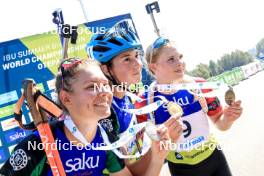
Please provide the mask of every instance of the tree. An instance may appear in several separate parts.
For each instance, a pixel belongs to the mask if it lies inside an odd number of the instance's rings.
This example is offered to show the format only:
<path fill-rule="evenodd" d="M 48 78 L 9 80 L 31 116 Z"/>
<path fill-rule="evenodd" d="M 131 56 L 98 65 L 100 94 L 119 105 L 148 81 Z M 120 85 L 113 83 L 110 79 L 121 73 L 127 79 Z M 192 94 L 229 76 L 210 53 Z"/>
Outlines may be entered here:
<path fill-rule="evenodd" d="M 244 52 L 239 50 L 237 50 L 229 54 L 225 54 L 225 55 L 221 57 L 221 59 L 217 61 L 219 68 L 220 68 L 218 73 L 221 73 L 225 71 L 232 70 L 233 68 L 248 64 L 249 63 L 253 61 L 254 59 L 248 52 Z"/>
<path fill-rule="evenodd" d="M 218 74 L 219 68 L 215 62 L 211 60 L 209 62 L 209 66 L 210 76 L 216 76 Z"/>
<path fill-rule="evenodd" d="M 195 69 L 189 72 L 187 72 L 191 75 L 205 78 L 206 79 L 210 77 L 211 76 L 215 76 L 222 73 L 226 71 L 232 70 L 233 68 L 248 64 L 249 63 L 253 61 L 254 59 L 248 52 L 244 52 L 239 50 L 237 50 L 228 54 L 224 54 L 219 61 L 218 59 L 217 62 L 215 62 L 211 60 L 209 62 L 209 66 L 205 64 L 199 63 L 201 64 L 197 65 Z"/>
<path fill-rule="evenodd" d="M 193 76 L 200 77 L 206 79 L 210 77 L 210 73 L 208 65 L 200 63 L 200 64 L 196 66 L 196 68 L 192 71 L 189 73 Z"/>
<path fill-rule="evenodd" d="M 256 48 L 257 52 L 256 57 L 261 57 L 259 56 L 264 54 L 264 38 L 262 39 L 257 43 Z"/>

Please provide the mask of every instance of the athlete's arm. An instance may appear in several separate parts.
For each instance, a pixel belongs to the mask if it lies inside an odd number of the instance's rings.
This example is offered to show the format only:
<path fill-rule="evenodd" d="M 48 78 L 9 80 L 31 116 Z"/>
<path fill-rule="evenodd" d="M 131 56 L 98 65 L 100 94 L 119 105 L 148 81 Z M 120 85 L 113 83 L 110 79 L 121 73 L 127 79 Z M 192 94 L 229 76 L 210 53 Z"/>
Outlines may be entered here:
<path fill-rule="evenodd" d="M 241 116 L 243 108 L 241 106 L 241 102 L 240 100 L 235 102 L 230 106 L 225 107 L 223 110 L 213 116 L 209 116 L 210 118 L 214 123 L 217 128 L 222 131 L 228 130 L 232 125 L 234 121 L 238 119 Z"/>
<path fill-rule="evenodd" d="M 149 151 L 138 160 L 130 164 L 125 163 L 128 165 L 126 165 L 133 174 L 135 176 L 140 176 L 145 172 L 147 171 L 145 170 L 149 167 L 152 156 L 152 153 L 150 149 Z"/>
<path fill-rule="evenodd" d="M 217 97 L 214 97 L 210 98 L 206 98 L 208 109 L 208 110 L 207 114 L 212 121 L 219 130 L 223 131 L 227 130 L 232 126 L 233 122 L 239 118 L 241 116 L 242 112 L 241 101 L 237 101 L 235 102 L 230 106 L 228 106 L 223 109 L 218 98 Z M 198 82 L 205 82 L 205 80 L 203 79 L 197 79 L 196 77 L 195 81 Z M 206 90 L 202 90 L 203 93 L 209 92 L 212 90 L 208 89 Z"/>
<path fill-rule="evenodd" d="M 144 176 L 158 176 L 160 172 L 163 165 L 164 161 L 167 156 L 169 152 L 169 150 L 161 145 L 162 144 L 169 142 L 169 135 L 167 127 L 163 126 L 160 126 L 158 132 L 158 133 L 160 137 L 160 141 L 152 141 L 151 154 L 151 160 L 148 168 L 147 168 L 145 173 Z"/>
<path fill-rule="evenodd" d="M 165 158 L 166 158 L 169 151 L 165 148 L 162 148 L 160 144 L 160 143 L 164 143 L 168 142 L 169 138 L 168 129 L 164 126 L 160 126 L 158 132 L 158 133 L 160 137 L 160 141 L 152 141 L 151 151 L 150 149 L 141 159 L 130 165 L 128 167 L 133 175 L 136 176 L 158 176 L 160 172 L 164 162 Z"/>
<path fill-rule="evenodd" d="M 181 135 L 183 130 L 182 123 L 180 119 L 180 116 L 174 116 L 176 115 L 172 116 L 165 122 L 164 123 L 164 124 L 168 129 L 170 139 L 172 143 L 176 143 L 179 138 Z"/>
<path fill-rule="evenodd" d="M 212 98 L 206 98 L 207 103 L 208 107 L 208 111 L 207 114 L 209 118 L 213 123 L 219 130 L 224 131 L 230 128 L 232 124 L 230 122 L 226 121 L 226 118 L 224 118 L 223 113 L 223 109 L 218 98 L 216 97 Z"/>

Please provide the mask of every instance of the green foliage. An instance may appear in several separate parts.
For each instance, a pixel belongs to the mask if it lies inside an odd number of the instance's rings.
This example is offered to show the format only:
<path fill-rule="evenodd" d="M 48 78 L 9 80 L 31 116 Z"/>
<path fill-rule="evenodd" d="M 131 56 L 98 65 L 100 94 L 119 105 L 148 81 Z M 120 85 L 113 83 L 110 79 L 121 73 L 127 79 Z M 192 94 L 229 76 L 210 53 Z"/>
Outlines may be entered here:
<path fill-rule="evenodd" d="M 225 54 L 218 62 L 218 66 L 222 69 L 219 72 L 219 74 L 223 72 L 231 70 L 236 67 L 241 67 L 239 66 L 245 65 L 253 61 L 255 59 L 247 52 L 245 52 L 237 50 L 229 54 Z"/>
<path fill-rule="evenodd" d="M 189 72 L 192 76 L 202 77 L 206 79 L 212 76 L 215 76 L 224 72 L 227 71 L 231 70 L 236 67 L 241 67 L 239 66 L 245 65 L 253 61 L 255 59 L 247 52 L 245 52 L 237 50 L 229 54 L 224 54 L 219 61 L 218 59 L 216 63 L 214 61 L 210 60 L 209 62 L 209 66 L 205 64 L 199 63 L 201 64 L 197 65 L 195 69 Z"/>
<path fill-rule="evenodd" d="M 210 73 L 208 65 L 200 63 L 201 64 L 197 65 L 195 69 L 190 72 L 190 75 L 203 78 L 206 79 L 208 79 L 210 77 Z"/>
<path fill-rule="evenodd" d="M 261 53 L 263 56 L 264 54 L 264 38 L 262 39 L 257 43 L 256 48 L 257 52 L 256 57 L 259 57 Z"/>
<path fill-rule="evenodd" d="M 210 76 L 216 76 L 219 72 L 219 67 L 218 66 L 214 61 L 210 60 L 209 62 L 209 66 Z"/>

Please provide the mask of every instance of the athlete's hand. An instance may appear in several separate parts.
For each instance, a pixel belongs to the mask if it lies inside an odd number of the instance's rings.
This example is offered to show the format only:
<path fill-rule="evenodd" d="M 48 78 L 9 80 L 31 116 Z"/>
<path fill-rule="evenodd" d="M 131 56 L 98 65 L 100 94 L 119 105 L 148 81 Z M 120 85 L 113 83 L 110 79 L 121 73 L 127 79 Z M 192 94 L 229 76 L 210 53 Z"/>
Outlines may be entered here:
<path fill-rule="evenodd" d="M 241 102 L 240 100 L 238 101 L 233 102 L 230 106 L 226 106 L 223 111 L 223 113 L 225 120 L 229 122 L 233 122 L 239 118 L 241 116 L 243 109 L 241 106 Z"/>
<path fill-rule="evenodd" d="M 166 158 L 169 152 L 169 148 L 163 147 L 166 146 L 167 146 L 169 142 L 169 136 L 167 127 L 166 127 L 163 125 L 162 125 L 158 127 L 157 132 L 159 136 L 160 140 L 158 141 L 152 141 L 151 152 L 152 150 L 152 156 L 157 162 L 161 162 L 163 163 L 165 158 Z"/>
<path fill-rule="evenodd" d="M 178 140 L 182 133 L 183 129 L 183 125 L 181 120 L 179 116 L 171 116 L 164 124 L 168 129 L 170 140 L 171 138 L 171 142 L 176 143 L 177 139 Z"/>

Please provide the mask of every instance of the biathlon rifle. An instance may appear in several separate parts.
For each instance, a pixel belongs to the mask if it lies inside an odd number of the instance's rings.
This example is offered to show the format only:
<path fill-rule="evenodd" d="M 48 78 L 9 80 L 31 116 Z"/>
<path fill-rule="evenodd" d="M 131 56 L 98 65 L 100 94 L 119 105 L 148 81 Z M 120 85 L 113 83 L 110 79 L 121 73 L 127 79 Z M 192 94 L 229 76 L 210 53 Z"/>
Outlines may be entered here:
<path fill-rule="evenodd" d="M 159 38 L 160 36 L 161 38 L 160 31 L 160 30 L 157 25 L 154 15 L 153 11 L 156 11 L 158 13 L 160 12 L 160 8 L 158 3 L 156 0 L 155 2 L 147 4 L 145 7 L 146 7 L 147 14 L 149 14 L 151 18 L 154 28 L 155 32 Z"/>
<path fill-rule="evenodd" d="M 61 44 L 63 48 L 63 57 L 61 58 L 65 59 L 68 58 L 68 43 L 71 38 L 71 44 L 76 44 L 77 39 L 78 35 L 77 29 L 79 28 L 76 26 L 71 26 L 68 24 L 64 24 L 64 20 L 63 16 L 62 11 L 61 9 L 56 9 L 52 14 L 53 16 L 53 20 L 51 21 L 56 24 L 58 29 L 57 30 L 60 38 Z"/>

